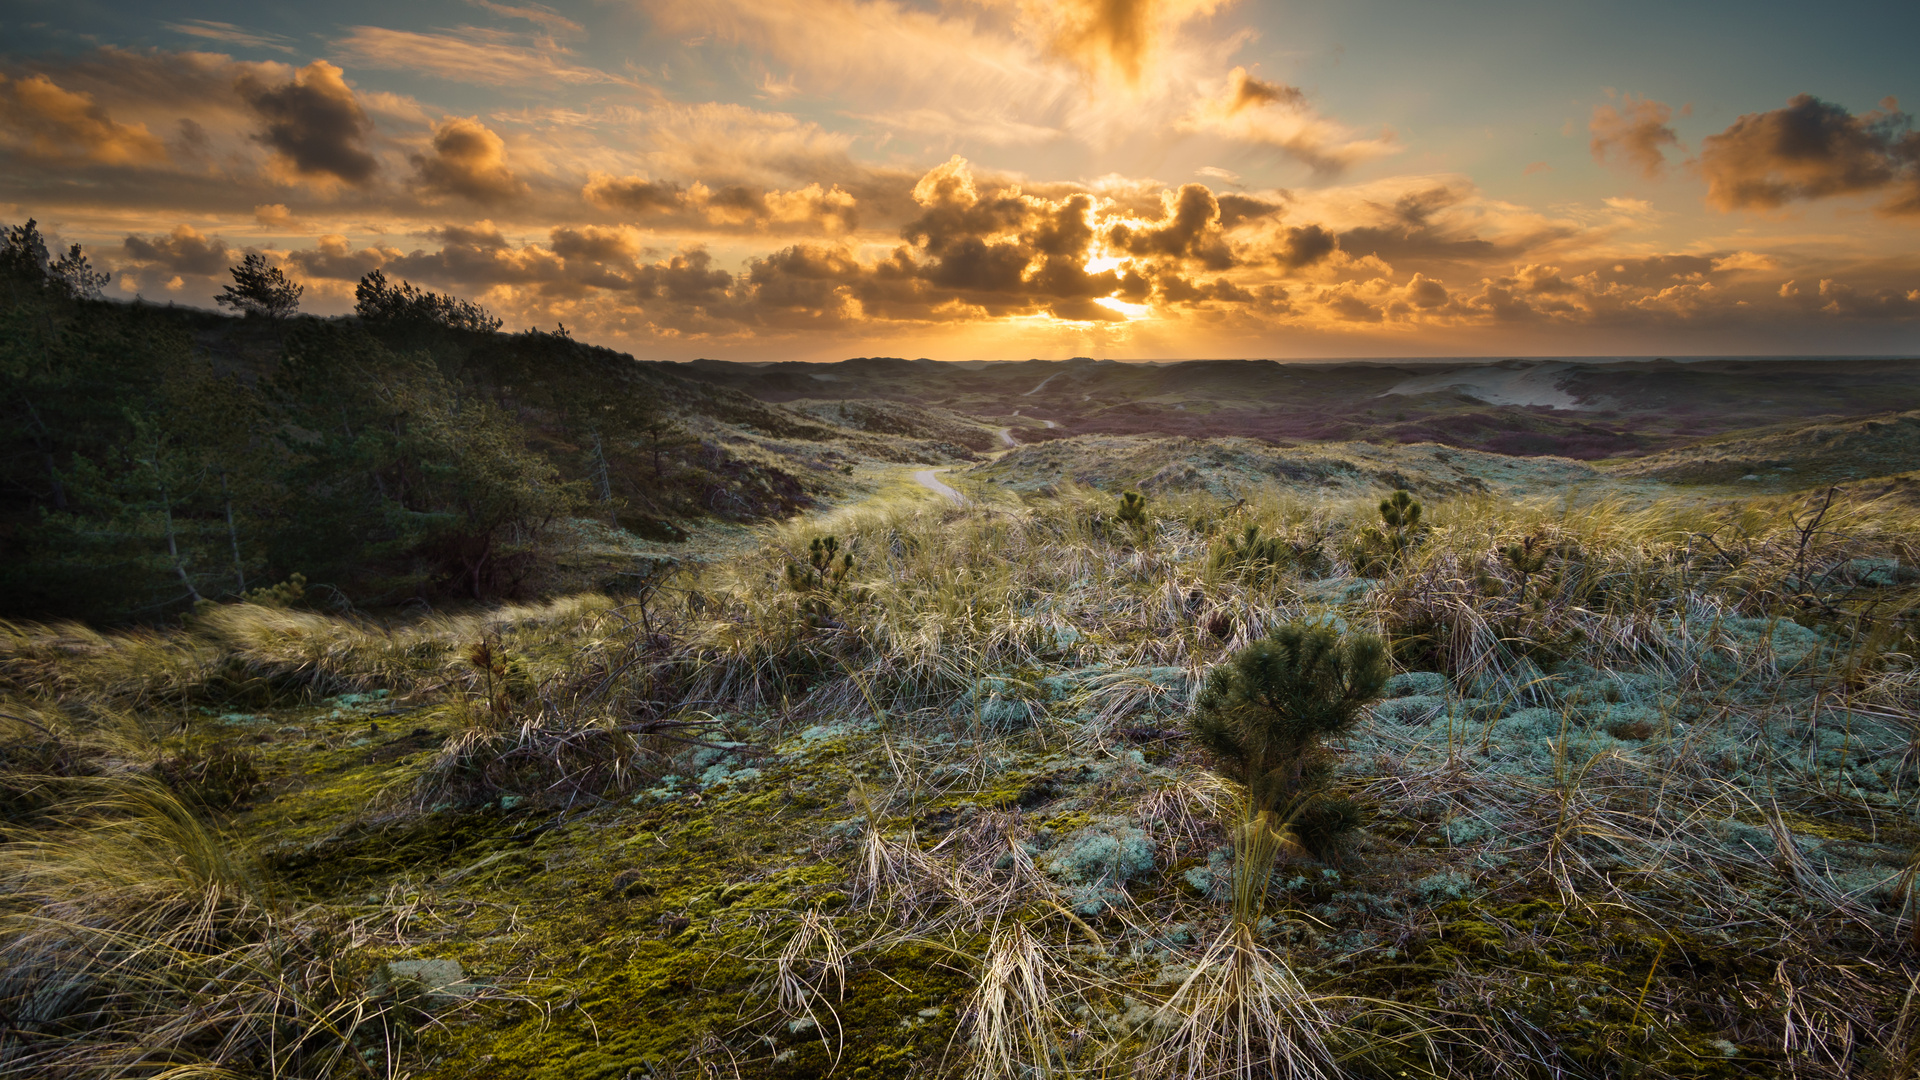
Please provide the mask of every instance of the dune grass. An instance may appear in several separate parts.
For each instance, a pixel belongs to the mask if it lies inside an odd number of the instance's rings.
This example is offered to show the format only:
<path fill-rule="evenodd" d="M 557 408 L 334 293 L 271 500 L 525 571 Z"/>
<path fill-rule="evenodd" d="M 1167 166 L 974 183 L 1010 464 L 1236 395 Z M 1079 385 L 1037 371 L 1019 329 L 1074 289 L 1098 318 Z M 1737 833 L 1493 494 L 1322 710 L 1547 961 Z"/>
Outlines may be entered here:
<path fill-rule="evenodd" d="M 1428 500 L 1415 541 L 1382 564 L 1360 543 L 1380 500 L 1255 491 L 1242 501 L 1154 498 L 1146 531 L 1116 521 L 1114 496 L 1068 485 L 1025 499 L 970 485 L 966 506 L 904 494 L 764 529 L 746 554 L 653 583 L 637 598 L 585 596 L 470 615 L 375 620 L 231 604 L 169 632 L 7 625 L 0 637 L 0 736 L 10 797 L 0 910 L 10 945 L 0 1004 L 14 1017 L 0 1070 L 96 1075 L 325 1075 L 479 1067 L 460 1047 L 485 1035 L 439 1028 L 371 980 L 372 952 L 327 944 L 349 901 L 292 906 L 221 828 L 241 814 L 188 799 L 159 762 L 206 749 L 207 717 L 223 709 L 290 710 L 365 693 L 444 718 L 444 736 L 399 786 L 360 809 L 396 827 L 526 803 L 567 815 L 637 815 L 659 842 L 705 829 L 736 885 L 682 883 L 672 847 L 639 903 L 703 914 L 700 971 L 660 985 L 742 987 L 742 1020 L 683 1037 L 682 1057 L 767 1076 L 787 1067 L 900 1070 L 870 1055 L 881 1030 L 945 1030 L 914 1067 L 928 1074 L 1214 1076 L 1901 1076 L 1915 1058 L 1920 669 L 1914 660 L 1920 514 L 1895 502 L 1816 497 L 1775 510 L 1695 501 Z M 1364 837 L 1338 866 L 1292 857 L 1271 875 L 1262 914 L 1232 918 L 1229 831 L 1239 795 L 1206 773 L 1179 730 L 1201 675 L 1235 651 L 1301 618 L 1384 635 L 1399 673 L 1368 719 L 1335 746 L 1339 790 L 1366 808 Z M 909 953 L 966 978 L 971 990 L 878 1026 L 875 973 Z M 811 851 L 781 873 L 812 875 L 762 907 L 715 898 L 779 880 L 765 845 Z M 501 851 L 413 892 L 479 902 Z M 789 576 L 825 535 L 854 560 L 843 581 Z M 1246 528 L 1283 542 L 1245 558 Z"/>

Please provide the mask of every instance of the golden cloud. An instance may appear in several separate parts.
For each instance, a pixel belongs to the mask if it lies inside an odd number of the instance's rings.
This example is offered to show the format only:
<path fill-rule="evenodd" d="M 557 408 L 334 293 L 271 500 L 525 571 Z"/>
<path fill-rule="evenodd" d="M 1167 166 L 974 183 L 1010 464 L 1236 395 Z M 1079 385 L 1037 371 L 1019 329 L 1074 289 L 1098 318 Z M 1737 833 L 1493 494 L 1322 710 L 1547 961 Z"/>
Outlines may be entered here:
<path fill-rule="evenodd" d="M 78 158 L 109 165 L 142 164 L 166 159 L 165 146 L 141 124 L 128 125 L 114 121 L 89 93 L 64 90 L 43 73 L 10 80 L 0 74 L 0 124 L 26 139 L 28 149 L 37 156 L 51 158 Z"/>
<path fill-rule="evenodd" d="M 411 160 L 416 170 L 416 189 L 429 197 L 460 197 L 484 205 L 498 205 L 523 198 L 529 193 L 528 185 L 513 174 L 506 163 L 506 146 L 500 136 L 480 123 L 476 117 L 448 117 L 436 128 L 429 153 L 412 155 Z"/>

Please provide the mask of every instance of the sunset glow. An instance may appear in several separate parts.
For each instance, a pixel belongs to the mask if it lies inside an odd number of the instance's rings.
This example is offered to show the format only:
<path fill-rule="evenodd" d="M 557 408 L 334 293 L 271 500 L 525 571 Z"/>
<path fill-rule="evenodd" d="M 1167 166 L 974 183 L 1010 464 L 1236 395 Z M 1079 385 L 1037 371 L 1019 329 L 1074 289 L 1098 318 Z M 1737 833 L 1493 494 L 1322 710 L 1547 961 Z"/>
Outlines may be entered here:
<path fill-rule="evenodd" d="M 0 63 L 0 212 L 85 248 L 114 275 L 108 296 L 209 306 L 231 263 L 263 251 L 306 286 L 306 311 L 340 314 L 369 270 L 480 301 L 516 328 L 564 323 L 574 334 L 650 358 L 827 359 L 870 353 L 955 359 L 1089 354 L 1124 358 L 1548 354 L 1896 353 L 1913 350 L 1920 313 L 1920 139 L 1902 105 L 1920 93 L 1905 47 L 1920 25 L 1912 9 L 1867 6 L 1812 26 L 1759 9 L 1616 7 L 1573 14 L 1491 3 L 1451 12 L 1415 5 L 1342 5 L 1338 10 L 1197 0 L 1092 3 L 734 0 L 546 5 L 447 0 L 419 5 L 334 4 L 324 15 L 238 4 L 14 6 Z"/>

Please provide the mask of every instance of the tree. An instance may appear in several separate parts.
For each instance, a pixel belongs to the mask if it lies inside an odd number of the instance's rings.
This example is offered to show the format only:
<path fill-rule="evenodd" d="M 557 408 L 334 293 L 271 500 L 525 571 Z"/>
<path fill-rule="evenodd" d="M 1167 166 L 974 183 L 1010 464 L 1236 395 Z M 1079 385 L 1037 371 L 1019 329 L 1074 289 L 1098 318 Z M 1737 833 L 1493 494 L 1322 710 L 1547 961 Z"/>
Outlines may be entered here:
<path fill-rule="evenodd" d="M 47 266 L 47 274 L 57 288 L 71 298 L 79 300 L 101 300 L 105 284 L 111 279 L 111 274 L 93 269 L 88 258 L 78 243 L 73 243 L 68 250 Z"/>
<path fill-rule="evenodd" d="M 264 255 L 250 252 L 241 264 L 229 268 L 235 283 L 224 287 L 222 294 L 215 298 L 216 303 L 247 315 L 260 315 L 276 319 L 285 318 L 297 312 L 304 286 L 288 281 L 281 269 L 268 263 Z"/>
<path fill-rule="evenodd" d="M 1385 644 L 1375 635 L 1363 632 L 1344 635 L 1326 625 L 1295 622 L 1244 649 L 1208 674 L 1189 723 L 1190 734 L 1211 758 L 1215 772 L 1244 789 L 1247 814 L 1236 838 L 1235 917 L 1257 918 L 1270 868 L 1280 853 L 1330 855 L 1338 838 L 1358 822 L 1353 803 L 1327 795 L 1334 760 L 1321 741 L 1352 729 L 1367 704 L 1379 696 L 1389 675 Z"/>
<path fill-rule="evenodd" d="M 17 303 L 34 294 L 51 295 L 72 299 L 98 299 L 110 275 L 93 269 L 79 244 L 72 244 L 67 251 L 56 259 L 51 258 L 36 221 L 30 218 L 25 224 L 0 229 L 0 278 L 6 279 L 13 302 Z"/>
<path fill-rule="evenodd" d="M 356 288 L 356 315 L 370 324 L 428 324 L 478 333 L 493 333 L 500 329 L 503 322 L 482 306 L 471 301 L 421 290 L 404 279 L 397 288 L 389 284 L 383 272 L 375 270 L 362 277 Z"/>

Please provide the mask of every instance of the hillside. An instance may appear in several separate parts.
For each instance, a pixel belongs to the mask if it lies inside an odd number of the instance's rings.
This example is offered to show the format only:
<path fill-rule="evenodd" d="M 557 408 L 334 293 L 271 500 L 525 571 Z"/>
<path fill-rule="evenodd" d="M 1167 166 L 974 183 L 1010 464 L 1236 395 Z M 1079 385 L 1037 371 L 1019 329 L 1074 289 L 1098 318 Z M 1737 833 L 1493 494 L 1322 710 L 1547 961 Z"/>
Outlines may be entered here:
<path fill-rule="evenodd" d="M 1569 361 L 1288 363 L 1234 360 L 1134 363 L 1089 360 L 955 363 L 863 357 L 838 363 L 731 364 L 702 360 L 676 368 L 691 378 L 738 389 L 769 402 L 831 398 L 875 398 L 948 408 L 1014 427 L 1024 441 L 1087 434 L 1254 438 L 1270 441 L 1363 441 L 1384 444 L 1431 442 L 1504 454 L 1592 459 L 1636 456 L 1714 434 L 1813 417 L 1920 408 L 1920 364 L 1909 360 L 1862 361 L 1781 359 L 1672 361 Z"/>
<path fill-rule="evenodd" d="M 689 532 L 780 517 L 873 490 L 874 474 L 901 463 L 962 463 L 993 442 L 992 429 L 939 409 L 788 408 L 553 333 L 510 333 L 419 320 L 234 317 L 190 309 L 106 303 L 38 289 L 15 295 L 0 348 L 7 414 L 0 516 L 0 612 L 15 616 L 151 621 L 301 576 L 315 593 L 352 606 L 530 597 L 600 585 L 634 566 L 677 555 Z"/>
<path fill-rule="evenodd" d="M 1707 439 L 1617 465 L 1610 470 L 1616 475 L 1651 478 L 1674 484 L 1706 484 L 1751 483 L 1766 491 L 1862 480 L 1910 471 L 1920 464 L 1920 412 L 1910 411 L 1802 424 L 1782 425 Z"/>
<path fill-rule="evenodd" d="M 1034 491 L 1071 483 L 1114 491 L 1131 487 L 1153 495 L 1197 491 L 1227 501 L 1275 488 L 1308 497 L 1361 495 L 1403 487 L 1425 496 L 1485 493 L 1510 496 L 1565 492 L 1602 483 L 1610 492 L 1625 489 L 1606 482 L 1606 474 L 1581 463 L 1557 458 L 1520 458 L 1433 445 L 1389 446 L 1351 442 L 1280 446 L 1244 439 L 1176 439 L 1135 436 L 1081 436 L 1018 447 L 969 470 L 966 476 L 1017 491 Z"/>

